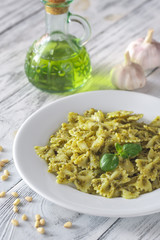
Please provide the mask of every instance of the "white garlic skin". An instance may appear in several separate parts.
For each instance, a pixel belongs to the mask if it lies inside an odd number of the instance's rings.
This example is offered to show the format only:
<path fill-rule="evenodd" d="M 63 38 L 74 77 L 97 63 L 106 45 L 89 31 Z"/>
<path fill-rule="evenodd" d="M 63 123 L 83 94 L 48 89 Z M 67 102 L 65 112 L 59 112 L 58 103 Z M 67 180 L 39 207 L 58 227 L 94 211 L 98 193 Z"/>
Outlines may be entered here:
<path fill-rule="evenodd" d="M 113 84 L 118 88 L 122 90 L 133 90 L 144 87 L 146 83 L 146 79 L 142 67 L 138 64 L 132 62 L 132 63 L 125 65 L 123 64 L 119 65 L 112 70 L 111 75 L 111 79 Z"/>
<path fill-rule="evenodd" d="M 154 40 L 153 39 L 151 43 L 148 43 L 144 41 L 146 39 L 142 38 L 140 39 L 139 39 L 130 43 L 126 51 L 128 51 L 130 55 L 132 61 L 139 64 L 143 67 L 144 70 L 151 69 L 155 68 L 160 66 L 160 43 L 159 43 Z"/>

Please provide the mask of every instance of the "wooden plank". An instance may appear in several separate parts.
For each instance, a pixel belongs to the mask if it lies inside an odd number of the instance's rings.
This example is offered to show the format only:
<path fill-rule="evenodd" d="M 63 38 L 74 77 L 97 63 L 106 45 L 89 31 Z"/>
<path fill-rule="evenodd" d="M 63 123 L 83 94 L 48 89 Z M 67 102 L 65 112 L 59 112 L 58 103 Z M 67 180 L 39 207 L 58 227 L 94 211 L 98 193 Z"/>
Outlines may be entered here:
<path fill-rule="evenodd" d="M 104 239 L 118 239 L 117 230 L 121 239 L 131 239 L 131 232 L 136 239 L 153 239 L 159 239 L 158 222 L 158 217 L 148 217 L 148 222 L 142 217 L 141 229 L 137 227 L 141 222 L 136 217 L 134 221 L 129 221 L 129 226 L 127 221 L 89 216 L 66 210 L 53 204 L 42 198 L 27 187 L 24 183 L 16 171 L 12 161 L 6 167 L 11 173 L 10 181 L 0 182 L 0 190 L 9 190 L 6 198 L 0 200 L 0 230 L 2 239 L 25 239 L 44 239 L 83 239 L 87 240 Z M 26 50 L 33 40 L 42 34 L 44 27 L 44 23 L 42 19 L 42 12 L 34 15 L 15 26 L 7 25 L 13 27 L 9 31 L 3 34 L 3 40 L 1 44 L 2 53 L 0 62 L 1 66 L 0 78 L 1 84 L 1 93 L 0 97 L 1 101 L 0 128 L 0 144 L 4 146 L 5 150 L 0 157 L 12 159 L 12 154 L 13 132 L 18 129 L 24 120 L 32 113 L 40 107 L 62 96 L 54 95 L 43 92 L 33 87 L 28 83 L 24 74 L 23 65 Z M 92 90 L 109 88 L 111 85 L 105 85 L 107 73 L 106 66 L 112 66 L 117 62 L 121 61 L 126 42 L 129 42 L 139 34 L 145 33 L 151 23 L 158 32 L 158 27 L 159 5 L 158 1 L 135 1 L 131 5 L 129 0 L 121 1 L 109 1 L 103 1 L 104 5 L 99 5 L 97 1 L 92 0 L 90 8 L 84 9 L 86 7 L 80 3 L 75 7 L 75 10 L 82 15 L 87 16 L 92 25 L 93 33 L 93 37 L 88 44 L 94 69 L 94 81 L 82 89 L 85 91 Z M 21 227 L 15 228 L 10 224 L 10 220 L 16 215 L 12 211 L 12 206 L 13 198 L 9 195 L 12 190 L 19 191 L 22 197 L 29 194 L 34 197 L 33 203 L 27 203 L 22 201 L 20 212 L 17 216 L 19 220 L 22 213 L 26 212 L 29 217 L 29 221 L 21 223 Z M 146 88 L 137 91 L 159 96 L 158 70 L 148 77 Z M 33 219 L 35 213 L 39 213 L 45 217 L 47 221 L 46 230 L 46 235 L 42 236 L 36 232 L 33 226 L 34 222 Z M 72 229 L 63 229 L 63 223 L 69 220 L 73 221 L 74 225 Z M 148 11 L 155 12 L 153 17 Z M 25 19 L 22 16 L 18 21 Z M 9 36 L 13 36 L 11 42 Z M 106 43 L 112 47 L 106 47 Z M 145 21 L 151 17 L 149 22 Z M 125 36 L 126 31 L 128 33 L 126 38 Z M 153 226 L 153 232 L 150 227 Z M 101 65 L 103 69 L 99 69 Z M 151 221 L 155 224 L 155 228 Z M 15 184 L 17 185 L 12 189 Z"/>
<path fill-rule="evenodd" d="M 74 239 L 78 240 L 83 239 L 96 239 L 100 235 L 107 229 L 115 222 L 115 218 L 108 218 L 89 216 L 65 209 L 54 204 L 46 200 L 34 192 L 22 181 L 18 185 L 8 192 L 5 198 L 0 199 L 1 203 L 0 208 L 0 220 L 1 239 L 19 239 L 63 239 L 67 240 Z M 46 225 L 45 227 L 46 233 L 42 236 L 38 233 L 34 227 L 34 219 L 36 214 L 40 214 L 46 221 Z M 17 191 L 19 195 L 21 201 L 18 206 L 19 210 L 18 214 L 13 212 L 13 203 L 15 199 L 11 194 L 12 191 Z M 13 227 L 10 222 L 14 217 L 19 221 L 20 225 L 19 227 Z M 65 229 L 63 226 L 66 221 L 70 221 L 73 223 L 73 227 L 70 229 Z M 33 196 L 33 202 L 28 202 L 23 198 L 26 196 Z M 24 222 L 21 219 L 21 215 L 25 213 L 28 217 L 28 221 Z"/>
<path fill-rule="evenodd" d="M 101 4 L 98 3 L 93 0 L 76 0 L 71 4 L 71 8 L 70 8 L 72 12 L 77 12 L 82 15 L 88 17 L 86 18 L 90 18 L 91 15 L 91 23 L 92 25 L 92 20 L 97 20 L 98 22 L 100 18 L 104 17 L 110 23 L 118 20 L 122 17 L 127 14 L 130 9 L 134 9 L 136 5 L 139 5 L 138 1 L 133 2 L 135 3 L 130 4 L 129 0 L 120 2 L 118 1 L 106 1 L 101 2 Z M 44 9 L 43 4 L 38 0 L 35 1 L 29 0 L 25 2 L 21 1 L 16 2 L 16 4 L 14 0 L 9 0 L 5 1 L 2 1 L 0 11 L 0 18 L 1 22 L 0 29 L 0 34 L 1 34 L 10 29 L 14 27 L 18 24 L 29 18 L 33 15 Z M 102 14 L 97 14 L 97 12 L 99 13 L 100 12 Z M 93 19 L 93 16 L 97 16 L 95 17 Z"/>
<path fill-rule="evenodd" d="M 111 226 L 111 228 L 107 230 L 104 234 L 97 239 L 99 240 L 111 239 L 118 240 L 122 240 L 126 239 L 133 240 L 153 240 L 160 239 L 160 225 L 159 223 L 160 213 L 156 213 L 158 214 L 155 214 L 143 217 L 133 218 L 127 218 L 121 219 Z"/>
<path fill-rule="evenodd" d="M 138 89 L 137 92 L 139 92 L 151 95 L 157 97 L 159 97 L 160 99 L 159 83 L 160 70 L 159 68 L 157 69 L 150 74 L 147 78 L 147 82 L 145 87 L 142 89 Z"/>
<path fill-rule="evenodd" d="M 0 23 L 1 21 L 0 30 L 0 35 L 14 27 L 16 27 L 16 25 L 22 22 L 26 19 L 30 17 L 36 13 L 42 10 L 42 4 L 40 4 L 40 1 L 26 0 L 28 1 L 21 1 L 7 0 L 8 1 L 3 1 L 1 2 L 0 13 Z"/>
<path fill-rule="evenodd" d="M 160 34 L 159 25 L 158 14 L 160 7 L 160 2 L 155 0 L 152 1 L 147 1 L 138 6 L 132 11 L 127 15 L 122 18 L 118 21 L 113 24 L 112 26 L 101 29 L 97 33 L 95 37 L 91 41 L 89 49 L 92 54 L 92 58 L 94 62 L 103 68 L 104 66 L 109 68 L 124 60 L 123 59 L 123 55 L 129 43 L 134 40 L 145 36 L 149 28 L 153 28 L 155 31 L 154 36 L 156 40 L 160 39 Z M 99 36 L 100 33 L 100 38 Z"/>

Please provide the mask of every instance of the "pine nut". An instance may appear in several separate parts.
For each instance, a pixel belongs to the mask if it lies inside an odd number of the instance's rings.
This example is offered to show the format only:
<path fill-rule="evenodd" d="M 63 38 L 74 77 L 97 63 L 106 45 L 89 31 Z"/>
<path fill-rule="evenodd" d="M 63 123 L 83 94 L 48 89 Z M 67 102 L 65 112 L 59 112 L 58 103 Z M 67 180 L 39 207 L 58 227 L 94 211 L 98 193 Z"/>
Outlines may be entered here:
<path fill-rule="evenodd" d="M 26 221 L 28 218 L 24 213 L 22 216 L 22 220 Z"/>
<path fill-rule="evenodd" d="M 2 175 L 1 178 L 2 181 L 4 181 L 8 179 L 8 175 Z"/>
<path fill-rule="evenodd" d="M 9 176 L 10 174 L 11 173 L 7 170 L 4 170 L 4 175 L 5 175 Z"/>
<path fill-rule="evenodd" d="M 2 159 L 1 162 L 3 162 L 5 164 L 9 162 L 9 160 L 7 159 Z"/>
<path fill-rule="evenodd" d="M 19 223 L 16 219 L 12 219 L 11 222 L 14 226 L 18 226 L 19 224 Z"/>
<path fill-rule="evenodd" d="M 3 147 L 1 145 L 0 147 L 0 152 L 2 152 L 3 151 Z"/>
<path fill-rule="evenodd" d="M 20 201 L 20 199 L 18 197 L 13 203 L 14 207 L 15 206 L 19 205 Z"/>
<path fill-rule="evenodd" d="M 38 214 L 35 215 L 35 220 L 40 220 L 41 218 L 42 217 Z"/>
<path fill-rule="evenodd" d="M 42 234 L 44 234 L 45 231 L 43 227 L 39 227 L 38 229 L 37 227 L 37 231 Z"/>
<path fill-rule="evenodd" d="M 5 197 L 6 193 L 7 192 L 0 192 L 0 198 L 3 197 Z"/>
<path fill-rule="evenodd" d="M 11 194 L 13 195 L 11 196 L 18 197 L 18 193 L 16 192 L 12 192 Z"/>
<path fill-rule="evenodd" d="M 40 225 L 44 226 L 45 224 L 45 220 L 44 219 L 40 219 Z"/>
<path fill-rule="evenodd" d="M 35 228 L 37 228 L 41 225 L 40 224 L 39 220 L 36 220 L 35 224 Z"/>
<path fill-rule="evenodd" d="M 26 196 L 25 199 L 26 201 L 31 202 L 32 201 L 32 197 L 28 196 Z"/>
<path fill-rule="evenodd" d="M 5 163 L 1 160 L 0 162 L 0 166 L 3 167 L 4 167 Z"/>
<path fill-rule="evenodd" d="M 66 222 L 64 225 L 65 228 L 71 228 L 72 227 L 72 223 L 70 222 Z"/>
<path fill-rule="evenodd" d="M 15 206 L 14 205 L 13 210 L 15 213 L 19 211 L 17 206 Z"/>

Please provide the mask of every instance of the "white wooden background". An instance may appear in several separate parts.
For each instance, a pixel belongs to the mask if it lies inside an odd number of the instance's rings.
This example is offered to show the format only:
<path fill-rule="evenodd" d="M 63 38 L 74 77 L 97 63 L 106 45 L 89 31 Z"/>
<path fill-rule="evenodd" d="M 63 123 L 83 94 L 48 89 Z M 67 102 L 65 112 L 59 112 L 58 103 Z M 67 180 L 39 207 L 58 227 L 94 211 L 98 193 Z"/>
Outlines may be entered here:
<path fill-rule="evenodd" d="M 156 240 L 160 239 L 160 213 L 154 214 L 149 216 L 125 219 L 119 218 L 107 218 L 85 215 L 62 208 L 44 199 L 30 189 L 20 177 L 15 168 L 12 156 L 12 147 L 14 139 L 14 133 L 21 125 L 27 117 L 41 107 L 65 95 L 48 94 L 37 89 L 28 82 L 24 72 L 24 61 L 27 49 L 35 39 L 38 39 L 44 32 L 44 12 L 43 7 L 39 0 L 30 0 L 24 1 L 6 0 L 0 2 L 0 145 L 4 146 L 4 151 L 0 155 L 0 159 L 6 158 L 10 159 L 10 163 L 5 166 L 10 171 L 11 175 L 7 181 L 3 182 L 0 179 L 0 191 L 7 191 L 6 197 L 0 199 L 0 240 L 32 240 L 43 239 L 66 240 L 105 240 Z M 155 38 L 160 40 L 160 0 L 102 0 L 98 1 L 94 0 L 75 0 L 71 8 L 72 12 L 79 14 L 87 18 L 92 27 L 92 37 L 87 47 L 91 57 L 93 69 L 93 77 L 92 81 L 85 85 L 81 91 L 108 89 L 112 88 L 107 79 L 108 70 L 117 63 L 122 61 L 124 51 L 130 41 L 139 37 L 144 36 L 149 28 L 155 29 Z M 160 68 L 147 73 L 147 84 L 144 88 L 137 91 L 160 97 Z M 46 219 L 45 235 L 40 235 L 34 227 L 34 215 L 38 213 Z M 16 190 L 20 195 L 22 202 L 20 206 L 20 212 L 16 215 L 12 210 L 12 204 L 14 200 L 10 193 Z M 13 227 L 10 222 L 12 218 L 17 218 L 20 222 L 20 227 Z M 72 229 L 64 229 L 63 224 L 67 221 L 72 221 L 73 225 Z M 33 203 L 26 203 L 23 198 L 28 195 L 33 197 Z M 26 222 L 22 222 L 21 217 L 23 213 L 27 214 L 30 219 Z M 73 30 L 75 34 L 79 34 L 74 29 L 78 28 L 73 26 Z"/>

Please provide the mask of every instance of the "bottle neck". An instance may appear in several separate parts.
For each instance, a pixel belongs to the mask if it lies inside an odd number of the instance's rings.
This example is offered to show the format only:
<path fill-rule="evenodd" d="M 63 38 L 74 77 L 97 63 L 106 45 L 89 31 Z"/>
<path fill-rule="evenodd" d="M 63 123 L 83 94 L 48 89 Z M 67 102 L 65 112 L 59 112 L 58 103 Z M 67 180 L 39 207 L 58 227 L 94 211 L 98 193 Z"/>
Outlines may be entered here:
<path fill-rule="evenodd" d="M 68 33 L 68 25 L 67 20 L 68 16 L 68 12 L 61 14 L 57 15 L 51 14 L 46 12 L 46 32 L 47 34 L 51 34 L 55 32 L 60 32 L 66 34 Z"/>

